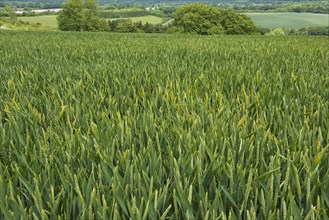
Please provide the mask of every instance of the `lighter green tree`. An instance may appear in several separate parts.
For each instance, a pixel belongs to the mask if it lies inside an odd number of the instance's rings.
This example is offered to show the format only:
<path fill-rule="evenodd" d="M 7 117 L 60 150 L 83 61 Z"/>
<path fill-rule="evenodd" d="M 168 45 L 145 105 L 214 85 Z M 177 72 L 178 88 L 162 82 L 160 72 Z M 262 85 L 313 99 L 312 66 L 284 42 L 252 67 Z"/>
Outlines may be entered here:
<path fill-rule="evenodd" d="M 82 30 L 83 18 L 84 2 L 81 0 L 69 0 L 68 2 L 64 4 L 63 9 L 59 14 L 58 18 L 57 16 L 58 26 L 59 30 L 66 31 L 80 31 Z"/>
<path fill-rule="evenodd" d="M 107 29 L 106 20 L 99 18 L 98 13 L 98 9 L 95 0 L 70 0 L 64 4 L 63 10 L 60 13 L 57 19 L 58 21 L 58 29 L 65 31 L 103 31 Z"/>
<path fill-rule="evenodd" d="M 104 19 L 100 19 L 99 16 L 98 8 L 97 7 L 96 0 L 86 0 L 84 4 L 84 13 L 83 22 L 82 26 L 84 31 L 102 31 L 106 30 L 107 26 L 106 22 Z"/>

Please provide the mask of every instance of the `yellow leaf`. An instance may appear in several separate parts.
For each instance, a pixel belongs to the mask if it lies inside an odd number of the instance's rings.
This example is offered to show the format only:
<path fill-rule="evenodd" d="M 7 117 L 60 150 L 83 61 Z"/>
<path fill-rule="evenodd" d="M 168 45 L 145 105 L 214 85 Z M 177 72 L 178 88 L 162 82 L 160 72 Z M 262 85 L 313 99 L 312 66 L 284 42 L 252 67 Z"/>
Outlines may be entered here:
<path fill-rule="evenodd" d="M 276 145 L 278 145 L 278 141 L 275 135 L 273 135 L 273 139 Z"/>
<path fill-rule="evenodd" d="M 321 160 L 323 152 L 322 151 L 320 152 L 315 156 L 314 163 L 316 165 L 318 165 Z"/>
<path fill-rule="evenodd" d="M 97 139 L 98 137 L 98 129 L 97 124 L 96 124 L 93 122 L 92 121 L 90 127 L 93 134 Z"/>
<path fill-rule="evenodd" d="M 8 105 L 5 105 L 5 108 L 2 110 L 6 113 L 10 113 L 10 109 Z"/>
<path fill-rule="evenodd" d="M 248 111 L 240 120 L 237 125 L 237 128 L 239 128 L 246 120 L 248 116 Z"/>
<path fill-rule="evenodd" d="M 120 164 L 123 165 L 123 164 L 127 158 L 127 156 L 129 151 L 130 150 L 126 149 L 123 154 L 120 160 Z"/>
<path fill-rule="evenodd" d="M 321 150 L 321 151 L 317 153 L 314 159 L 314 161 L 313 161 L 316 166 L 319 164 L 322 158 L 324 153 L 327 151 L 328 147 L 325 147 L 325 148 Z"/>
<path fill-rule="evenodd" d="M 317 144 L 316 146 L 318 153 L 321 149 L 321 141 L 319 141 L 321 140 L 317 141 Z"/>

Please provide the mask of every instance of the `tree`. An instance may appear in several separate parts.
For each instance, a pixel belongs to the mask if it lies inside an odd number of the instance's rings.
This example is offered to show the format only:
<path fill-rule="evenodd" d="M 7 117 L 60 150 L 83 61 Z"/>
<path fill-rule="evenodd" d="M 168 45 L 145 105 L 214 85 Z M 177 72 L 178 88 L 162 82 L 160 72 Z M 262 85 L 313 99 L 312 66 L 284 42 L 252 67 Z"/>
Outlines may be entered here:
<path fill-rule="evenodd" d="M 98 9 L 96 4 L 96 0 L 86 0 L 85 5 L 83 20 L 82 25 L 82 29 L 85 31 L 102 31 L 106 30 L 107 24 L 105 20 L 104 19 L 100 19 L 99 16 Z"/>
<path fill-rule="evenodd" d="M 131 20 L 127 20 L 126 22 L 122 22 L 118 24 L 117 28 L 117 32 L 128 33 L 134 33 L 139 32 L 139 31 L 136 26 L 134 22 Z"/>
<path fill-rule="evenodd" d="M 237 13 L 231 10 L 221 10 L 221 15 L 222 21 L 221 19 L 221 24 L 225 30 L 226 34 L 234 35 L 235 34 L 243 34 L 243 35 L 247 34 L 251 34 L 255 33 L 257 28 L 256 27 L 252 20 L 247 16 L 246 15 Z"/>
<path fill-rule="evenodd" d="M 95 0 L 68 0 L 64 5 L 62 10 L 57 18 L 58 24 L 59 29 L 63 31 L 102 31 L 106 30 L 107 26 L 106 21 L 103 19 L 99 18 L 98 13 L 98 9 Z"/>
<path fill-rule="evenodd" d="M 60 30 L 65 31 L 81 31 L 82 29 L 83 15 L 83 11 L 84 5 L 82 0 L 69 0 L 68 2 L 64 4 L 63 9 L 59 14 L 57 18 L 59 31 Z"/>
<path fill-rule="evenodd" d="M 12 8 L 8 6 L 3 6 L 5 7 L 0 7 L 0 17 L 11 17 L 9 18 L 14 19 L 16 18 L 16 14 Z"/>
<path fill-rule="evenodd" d="M 249 17 L 241 14 L 236 13 L 230 10 L 222 9 L 212 6 L 205 5 L 200 3 L 196 3 L 187 5 L 178 8 L 173 15 L 174 19 L 173 27 L 168 32 L 173 32 L 177 31 L 185 33 L 189 33 L 206 35 L 213 34 L 250 34 L 255 32 L 256 27 Z"/>
<path fill-rule="evenodd" d="M 208 32 L 212 29 L 222 30 L 223 31 L 217 31 L 219 35 L 224 32 L 220 22 L 220 12 L 217 8 L 199 3 L 194 3 L 196 4 L 191 4 L 180 7 L 173 13 L 174 22 L 173 26 L 177 29 L 185 33 L 200 34 L 206 35 L 211 33 Z"/>

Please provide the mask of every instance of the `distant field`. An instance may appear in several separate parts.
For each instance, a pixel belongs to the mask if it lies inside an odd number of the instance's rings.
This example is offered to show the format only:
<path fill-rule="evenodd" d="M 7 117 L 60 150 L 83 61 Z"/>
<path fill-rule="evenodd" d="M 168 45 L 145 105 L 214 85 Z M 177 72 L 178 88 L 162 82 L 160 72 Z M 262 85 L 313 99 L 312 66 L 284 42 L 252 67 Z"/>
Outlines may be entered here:
<path fill-rule="evenodd" d="M 147 21 L 150 24 L 160 24 L 164 21 L 163 18 L 155 16 L 150 15 L 150 16 L 137 17 L 121 18 L 117 18 L 120 19 L 130 19 L 134 22 L 138 22 L 141 21 L 144 25 Z M 109 19 L 112 20 L 118 20 L 116 19 Z"/>
<path fill-rule="evenodd" d="M 23 17 L 19 17 L 19 20 L 25 21 L 25 22 L 27 21 L 31 23 L 40 23 L 44 26 L 46 26 L 52 28 L 57 28 L 57 21 L 56 19 L 57 15 L 48 15 L 46 16 L 41 16 Z"/>
<path fill-rule="evenodd" d="M 52 28 L 57 28 L 57 24 L 56 15 L 50 15 L 46 16 L 42 16 L 24 17 L 19 17 L 20 20 L 27 21 L 31 23 L 40 23 L 44 26 L 46 26 Z M 140 21 L 144 24 L 147 22 L 151 24 L 160 24 L 163 22 L 163 18 L 158 17 L 154 16 L 142 16 L 144 17 L 140 17 L 122 18 L 119 19 L 130 19 L 134 22 L 138 22 Z M 111 19 L 114 20 L 116 19 Z"/>
<path fill-rule="evenodd" d="M 124 9 L 118 9 L 106 10 L 102 10 L 104 11 L 119 12 L 126 12 L 139 11 L 143 11 L 146 9 L 136 8 L 126 8 Z"/>
<path fill-rule="evenodd" d="M 134 8 L 127 8 L 129 9 L 113 10 L 101 10 L 100 12 L 100 16 L 104 18 L 115 18 L 132 17 L 138 17 L 150 15 L 148 11 L 144 9 Z"/>
<path fill-rule="evenodd" d="M 257 25 L 270 28 L 283 27 L 285 27 L 291 29 L 299 29 L 304 27 L 317 26 L 328 26 L 329 24 L 329 15 L 327 14 L 300 13 L 247 13 L 247 14 Z"/>
<path fill-rule="evenodd" d="M 299 29 L 304 27 L 315 26 L 325 26 L 329 25 L 329 15 L 323 14 L 301 13 L 246 13 L 257 25 L 270 28 L 283 27 L 294 29 Z M 28 21 L 31 23 L 40 23 L 44 26 L 47 26 L 51 28 L 57 28 L 56 15 L 50 15 L 46 16 L 22 17 L 18 18 L 24 21 Z M 145 24 L 147 22 L 151 24 L 159 24 L 163 22 L 163 18 L 158 17 L 149 15 L 151 16 L 136 17 L 124 18 L 119 19 L 130 19 L 136 22 L 140 21 Z"/>

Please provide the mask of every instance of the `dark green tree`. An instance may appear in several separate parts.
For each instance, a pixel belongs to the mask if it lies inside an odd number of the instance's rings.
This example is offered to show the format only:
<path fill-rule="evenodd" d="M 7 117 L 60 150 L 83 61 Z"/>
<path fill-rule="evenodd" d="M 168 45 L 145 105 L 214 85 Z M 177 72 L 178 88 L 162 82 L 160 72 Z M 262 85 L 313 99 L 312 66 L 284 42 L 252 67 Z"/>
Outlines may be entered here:
<path fill-rule="evenodd" d="M 217 7 L 207 5 L 199 3 L 195 3 L 179 7 L 173 15 L 174 19 L 173 27 L 168 32 L 177 32 L 199 34 L 205 35 L 216 34 L 250 34 L 255 32 L 256 27 L 249 17 L 241 14 L 236 13 L 230 10 L 217 8 Z"/>
<path fill-rule="evenodd" d="M 247 16 L 243 14 L 237 13 L 231 10 L 221 10 L 221 24 L 225 30 L 226 34 L 234 35 L 235 34 L 250 34 L 255 33 L 257 28 L 251 19 Z"/>
<path fill-rule="evenodd" d="M 106 30 L 107 26 L 106 21 L 100 18 L 98 14 L 98 9 L 95 0 L 68 0 L 64 5 L 62 10 L 57 18 L 59 30 L 66 31 L 102 31 Z"/>
<path fill-rule="evenodd" d="M 191 4 L 183 6 L 178 8 L 173 15 L 174 20 L 174 27 L 176 27 L 171 30 L 175 29 L 185 33 L 201 34 L 205 35 L 215 33 L 220 34 L 224 33 L 224 29 L 222 27 L 220 23 L 220 12 L 217 8 L 199 3 L 194 3 L 196 4 Z"/>
<path fill-rule="evenodd" d="M 16 14 L 11 7 L 7 6 L 3 6 L 5 7 L 0 7 L 0 17 L 9 17 L 14 20 L 16 18 Z"/>
<path fill-rule="evenodd" d="M 107 27 L 107 24 L 105 20 L 100 18 L 96 2 L 96 0 L 86 0 L 84 5 L 85 5 L 84 9 L 84 13 L 82 25 L 82 29 L 85 31 L 105 31 Z"/>
<path fill-rule="evenodd" d="M 68 2 L 64 4 L 63 9 L 59 14 L 57 18 L 59 31 L 60 30 L 65 31 L 82 31 L 83 17 L 84 2 L 81 0 L 69 0 Z"/>
<path fill-rule="evenodd" d="M 135 23 L 131 20 L 127 20 L 126 22 L 122 22 L 118 24 L 117 28 L 117 32 L 128 33 L 134 33 L 139 32 L 141 31 L 137 28 Z"/>
<path fill-rule="evenodd" d="M 145 33 L 150 33 L 154 32 L 154 29 L 152 25 L 147 22 L 146 23 L 143 27 Z"/>

